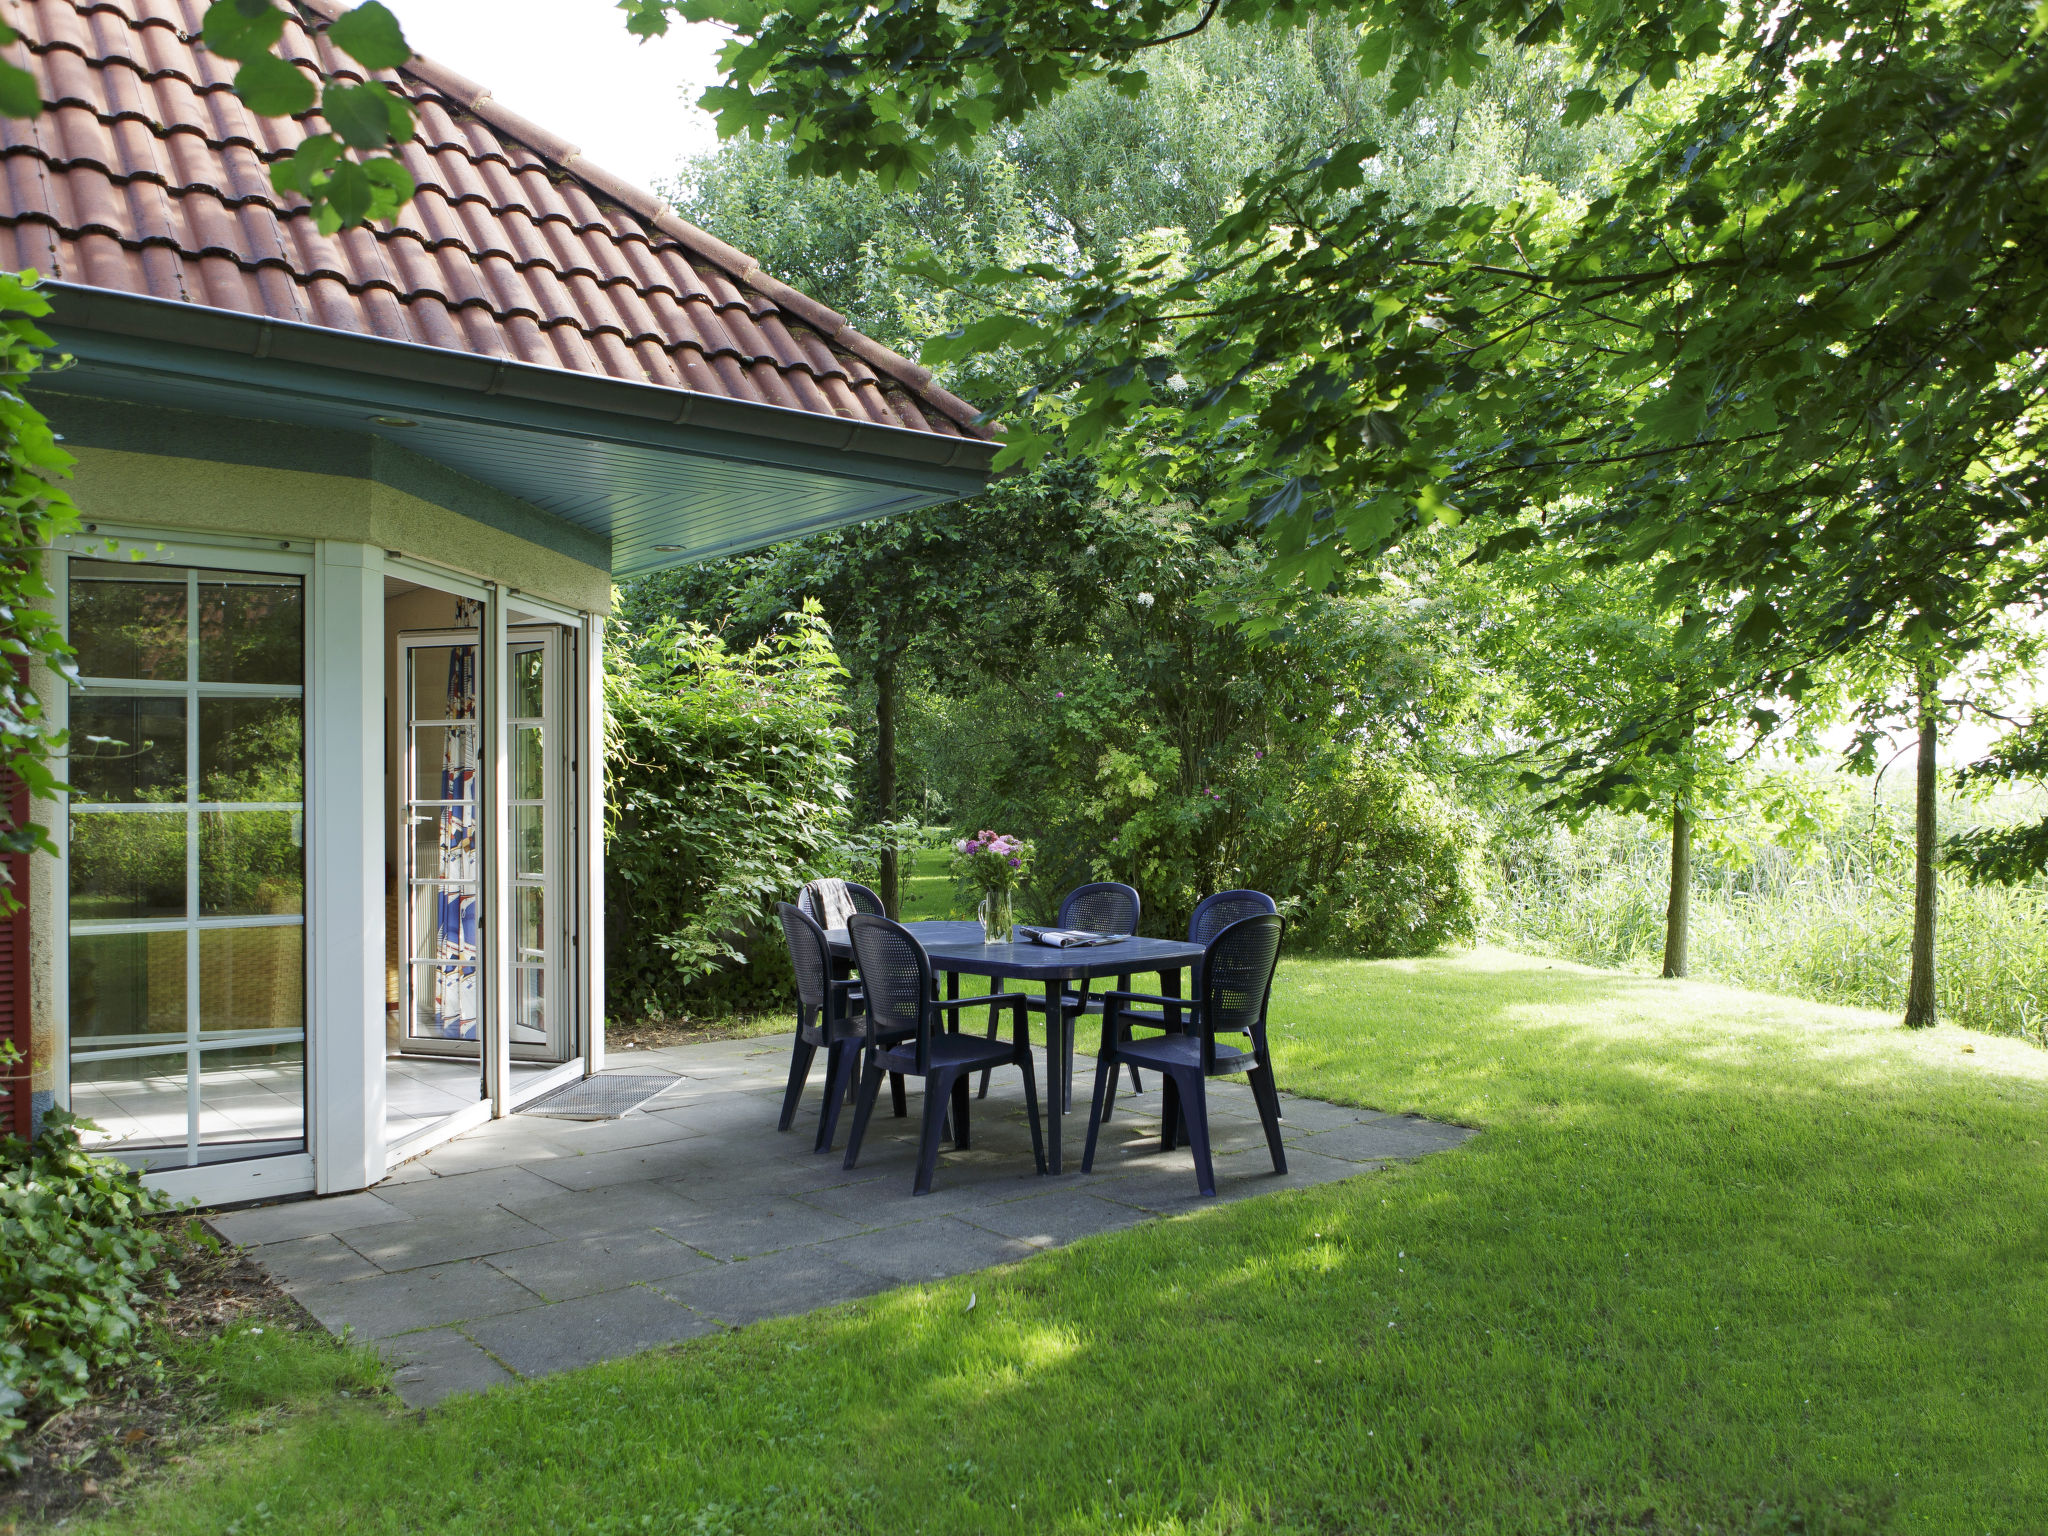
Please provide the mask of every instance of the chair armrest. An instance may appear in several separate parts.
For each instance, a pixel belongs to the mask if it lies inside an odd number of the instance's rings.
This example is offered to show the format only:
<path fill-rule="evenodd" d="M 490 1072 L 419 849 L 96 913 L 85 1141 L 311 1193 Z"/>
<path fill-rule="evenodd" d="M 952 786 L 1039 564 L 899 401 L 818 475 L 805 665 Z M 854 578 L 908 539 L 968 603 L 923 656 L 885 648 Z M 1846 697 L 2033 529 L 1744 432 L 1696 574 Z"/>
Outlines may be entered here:
<path fill-rule="evenodd" d="M 857 976 L 848 978 L 828 978 L 828 986 L 836 988 L 859 989 L 860 981 Z"/>
<path fill-rule="evenodd" d="M 1189 1010 L 1196 1009 L 1199 1005 L 1195 999 L 1184 997 L 1174 997 L 1130 991 L 1113 990 L 1100 995 L 1106 1007 L 1113 1001 L 1131 1001 L 1146 1002 Z"/>
<path fill-rule="evenodd" d="M 930 1007 L 947 1009 L 994 1004 L 1002 1004 L 1017 1001 L 1029 1001 L 1026 993 L 1004 992 L 942 1000 L 932 1000 Z"/>

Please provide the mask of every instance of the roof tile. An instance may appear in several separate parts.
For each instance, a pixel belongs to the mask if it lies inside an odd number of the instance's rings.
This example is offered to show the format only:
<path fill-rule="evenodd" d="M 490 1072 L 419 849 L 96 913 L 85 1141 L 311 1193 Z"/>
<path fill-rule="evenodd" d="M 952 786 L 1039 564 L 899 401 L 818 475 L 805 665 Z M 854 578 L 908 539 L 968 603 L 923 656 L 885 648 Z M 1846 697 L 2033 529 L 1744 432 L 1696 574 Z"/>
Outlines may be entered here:
<path fill-rule="evenodd" d="M 952 436 L 982 435 L 972 407 L 932 385 L 927 371 L 849 329 L 840 315 L 761 273 L 752 258 L 679 219 L 652 194 L 586 162 L 570 143 L 497 104 L 484 88 L 427 58 L 376 75 L 413 101 L 418 133 L 401 153 L 420 190 L 390 226 L 321 237 L 302 198 L 273 190 L 268 167 L 324 126 L 315 114 L 298 121 L 256 118 L 231 91 L 233 64 L 198 47 L 206 0 L 14 0 L 8 14 L 22 38 L 0 52 L 34 74 L 51 109 L 37 122 L 0 121 L 0 261 L 74 282 L 471 353 Z M 361 78 L 362 72 L 325 40 L 338 0 L 298 0 L 280 51 L 295 63 Z"/>

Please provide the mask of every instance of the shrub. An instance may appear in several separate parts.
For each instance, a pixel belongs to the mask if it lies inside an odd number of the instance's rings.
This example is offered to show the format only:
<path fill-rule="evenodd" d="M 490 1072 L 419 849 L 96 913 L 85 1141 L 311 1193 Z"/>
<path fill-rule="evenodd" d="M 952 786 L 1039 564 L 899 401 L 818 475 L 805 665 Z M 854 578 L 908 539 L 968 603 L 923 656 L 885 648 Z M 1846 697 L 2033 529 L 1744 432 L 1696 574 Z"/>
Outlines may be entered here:
<path fill-rule="evenodd" d="M 7 1448 L 31 1416 L 42 1417 L 85 1398 L 97 1376 L 144 1362 L 142 1311 L 166 1236 L 148 1219 L 169 1207 L 165 1198 L 144 1186 L 136 1172 L 117 1160 L 86 1152 L 78 1131 L 88 1123 L 54 1108 L 46 1113 L 33 1143 L 12 1136 L 0 1141 L 0 1349 L 0 1463 L 15 1464 Z"/>
<path fill-rule="evenodd" d="M 783 630 L 745 651 L 734 651 L 705 627 L 660 620 L 639 634 L 619 632 L 607 660 L 606 942 L 608 1009 L 621 1015 L 786 1003 L 791 984 L 771 906 L 811 879 L 848 870 L 856 852 L 850 837 L 848 733 L 841 722 L 842 669 L 814 604 L 787 619 Z"/>
<path fill-rule="evenodd" d="M 1304 789 L 1298 800 L 1299 832 L 1263 851 L 1262 889 L 1293 892 L 1301 914 L 1296 931 L 1304 946 L 1375 958 L 1425 955 L 1473 938 L 1481 913 L 1481 837 L 1477 818 L 1422 778 L 1387 762 L 1361 759 L 1331 783 Z"/>

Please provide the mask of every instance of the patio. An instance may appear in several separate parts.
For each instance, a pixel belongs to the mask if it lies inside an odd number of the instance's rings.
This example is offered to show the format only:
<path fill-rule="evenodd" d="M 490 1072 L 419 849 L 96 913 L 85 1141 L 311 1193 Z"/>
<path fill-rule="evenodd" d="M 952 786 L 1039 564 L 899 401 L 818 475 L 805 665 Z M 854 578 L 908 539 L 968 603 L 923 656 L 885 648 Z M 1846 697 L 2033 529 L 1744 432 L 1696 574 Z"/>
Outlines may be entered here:
<path fill-rule="evenodd" d="M 376 1343 L 397 1366 L 397 1388 L 409 1405 L 580 1366 L 762 1318 L 811 1310 L 905 1284 L 1012 1262 L 1079 1238 L 1201 1208 L 1188 1152 L 1160 1153 L 1157 1077 L 1147 1074 L 1147 1094 L 1121 1097 L 1091 1175 L 1076 1172 L 1093 1061 L 1077 1064 L 1076 1110 L 1065 1126 L 1077 1154 L 1059 1178 L 1034 1175 L 1017 1074 L 997 1074 L 988 1100 L 975 1103 L 970 1150 L 944 1153 L 933 1193 L 912 1197 L 918 1103 L 901 1122 L 879 1110 L 856 1171 L 810 1151 L 823 1071 L 816 1072 L 798 1122 L 786 1136 L 773 1129 L 789 1061 L 784 1035 L 623 1054 L 617 1074 L 677 1076 L 659 1098 L 624 1119 L 574 1122 L 525 1113 L 492 1124 L 402 1167 L 374 1191 L 235 1212 L 213 1219 L 222 1236 L 245 1247 L 323 1325 Z M 1289 1174 L 1272 1174 L 1248 1087 L 1221 1079 L 1209 1085 L 1220 1201 L 1319 1184 L 1454 1146 L 1473 1133 L 1462 1127 L 1283 1096 Z"/>

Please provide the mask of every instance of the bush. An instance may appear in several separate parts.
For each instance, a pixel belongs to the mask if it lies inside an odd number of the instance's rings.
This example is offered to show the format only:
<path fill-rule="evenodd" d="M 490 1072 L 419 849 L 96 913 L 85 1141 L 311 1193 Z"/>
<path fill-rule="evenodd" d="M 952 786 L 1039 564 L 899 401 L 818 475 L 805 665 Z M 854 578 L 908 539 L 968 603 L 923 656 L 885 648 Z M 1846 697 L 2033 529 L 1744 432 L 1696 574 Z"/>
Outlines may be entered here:
<path fill-rule="evenodd" d="M 142 1346 L 146 1289 L 166 1237 L 148 1218 L 168 1208 L 167 1199 L 144 1186 L 136 1172 L 117 1160 L 85 1152 L 78 1131 L 86 1122 L 55 1109 L 48 1111 L 32 1144 L 12 1136 L 0 1141 L 0 1386 L 0 1463 L 15 1463 L 7 1448 L 31 1416 L 40 1418 L 85 1398 L 94 1378 L 147 1360 Z"/>
<path fill-rule="evenodd" d="M 1301 915 L 1296 931 L 1304 946 L 1374 958 L 1426 955 L 1474 937 L 1481 913 L 1481 838 L 1477 819 L 1422 778 L 1385 762 L 1360 760 L 1334 782 L 1302 793 L 1300 832 L 1265 851 L 1260 889 L 1295 892 Z"/>
<path fill-rule="evenodd" d="M 620 1016 L 784 1004 L 792 986 L 772 907 L 810 879 L 847 872 L 857 852 L 850 834 L 848 733 L 841 722 L 842 669 L 814 604 L 789 617 L 782 631 L 746 651 L 733 651 L 705 627 L 660 620 L 638 635 L 619 632 L 607 660 L 606 942 L 608 1010 Z"/>

